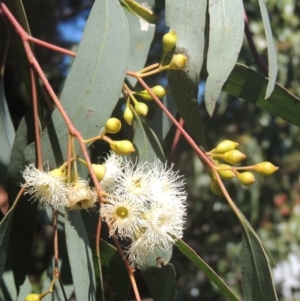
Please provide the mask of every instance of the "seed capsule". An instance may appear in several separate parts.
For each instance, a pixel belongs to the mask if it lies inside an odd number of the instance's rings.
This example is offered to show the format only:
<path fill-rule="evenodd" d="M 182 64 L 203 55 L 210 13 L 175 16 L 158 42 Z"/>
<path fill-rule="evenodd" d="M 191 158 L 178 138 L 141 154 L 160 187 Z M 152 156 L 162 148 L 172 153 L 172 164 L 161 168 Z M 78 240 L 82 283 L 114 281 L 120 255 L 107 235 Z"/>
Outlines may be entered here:
<path fill-rule="evenodd" d="M 106 123 L 105 126 L 106 133 L 107 132 L 113 134 L 118 133 L 120 131 L 121 127 L 121 121 L 119 119 L 115 118 L 109 118 Z"/>
<path fill-rule="evenodd" d="M 272 174 L 278 170 L 280 168 L 276 166 L 275 166 L 270 162 L 266 162 L 268 161 L 264 162 L 263 162 L 256 164 L 254 170 L 259 173 L 265 176 L 268 176 Z"/>

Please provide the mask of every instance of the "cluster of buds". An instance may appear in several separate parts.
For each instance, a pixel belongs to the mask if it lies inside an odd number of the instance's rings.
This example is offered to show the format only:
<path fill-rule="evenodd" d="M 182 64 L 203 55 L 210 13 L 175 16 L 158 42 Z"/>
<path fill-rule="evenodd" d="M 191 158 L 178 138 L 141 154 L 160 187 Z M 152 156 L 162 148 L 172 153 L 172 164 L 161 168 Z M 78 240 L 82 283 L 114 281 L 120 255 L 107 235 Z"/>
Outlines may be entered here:
<path fill-rule="evenodd" d="M 271 175 L 279 169 L 270 162 L 261 162 L 254 165 L 248 166 L 238 167 L 232 166 L 239 163 L 246 158 L 246 155 L 236 149 L 239 144 L 235 142 L 230 140 L 225 140 L 220 143 L 213 149 L 205 154 L 212 159 L 216 165 L 216 169 L 218 173 L 222 179 L 231 179 L 236 178 L 242 185 L 247 186 L 251 186 L 255 181 L 255 175 L 250 171 L 254 171 L 264 176 L 268 176 Z M 223 194 L 215 178 L 211 180 L 211 189 L 213 193 L 218 195 L 223 196 Z M 220 163 L 220 160 L 224 161 L 224 163 Z"/>

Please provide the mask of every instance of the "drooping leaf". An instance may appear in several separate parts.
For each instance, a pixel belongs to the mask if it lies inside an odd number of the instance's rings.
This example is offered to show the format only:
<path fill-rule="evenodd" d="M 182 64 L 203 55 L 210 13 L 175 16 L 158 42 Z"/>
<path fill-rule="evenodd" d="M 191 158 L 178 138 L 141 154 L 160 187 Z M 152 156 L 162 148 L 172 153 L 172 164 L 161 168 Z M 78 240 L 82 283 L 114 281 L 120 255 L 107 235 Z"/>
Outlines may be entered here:
<path fill-rule="evenodd" d="M 0 74 L 0 135 L 1 139 L 0 148 L 0 182 L 3 186 L 5 184 L 7 169 L 9 163 L 13 142 L 15 136 L 15 132 L 14 128 L 7 105 L 5 97 L 2 77 Z"/>
<path fill-rule="evenodd" d="M 181 240 L 176 241 L 176 246 L 190 261 L 209 278 L 219 289 L 228 300 L 234 301 L 238 301 L 239 299 L 234 293 L 220 277 L 213 270 L 200 256 L 196 254 L 196 252 L 185 243 Z"/>
<path fill-rule="evenodd" d="M 138 154 L 139 161 L 146 161 L 153 162 L 155 158 L 159 158 L 163 162 L 165 161 L 164 154 L 161 146 L 155 134 L 140 118 L 136 113 L 135 115 L 135 124 L 134 137 L 133 142 L 136 147 Z"/>
<path fill-rule="evenodd" d="M 168 76 L 170 89 L 180 115 L 184 120 L 189 133 L 194 137 L 201 146 L 205 147 L 205 139 L 203 133 L 202 120 L 197 103 L 198 85 L 200 77 L 200 73 L 203 61 L 203 56 L 205 41 L 205 35 L 204 37 L 206 18 L 206 1 L 178 0 L 176 1 L 166 0 L 166 22 L 171 30 L 175 30 L 178 38 L 175 52 L 185 54 L 188 58 L 186 70 L 180 71 L 170 71 Z"/>
<path fill-rule="evenodd" d="M 80 301 L 87 300 L 91 301 L 96 300 L 96 286 L 94 269 L 93 264 L 93 258 L 86 231 L 79 211 L 74 211 L 66 210 L 65 232 L 67 249 L 75 292 L 76 300 Z"/>
<path fill-rule="evenodd" d="M 107 295 L 112 289 L 116 293 L 114 297 L 114 301 L 121 301 L 125 300 L 129 292 L 130 288 L 130 281 L 127 270 L 121 257 L 116 248 L 104 240 L 102 238 L 100 241 L 100 258 L 103 276 L 103 281 L 106 282 L 106 290 Z M 90 236 L 90 241 L 92 248 L 95 247 L 95 238 Z M 96 277 L 99 277 L 99 271 L 97 268 L 95 269 Z M 97 264 L 96 254 L 94 256 L 95 267 Z"/>
<path fill-rule="evenodd" d="M 209 0 L 209 43 L 207 57 L 207 67 L 208 77 L 206 82 L 205 95 L 205 102 L 206 108 L 210 116 L 212 115 L 223 85 L 230 74 L 236 63 L 239 52 L 243 42 L 244 22 L 243 15 L 244 17 L 243 0 Z"/>
<path fill-rule="evenodd" d="M 267 43 L 268 59 L 268 75 L 269 79 L 265 94 L 265 99 L 269 98 L 274 89 L 276 81 L 277 73 L 278 69 L 277 62 L 276 48 L 275 47 L 269 18 L 268 13 L 265 2 L 264 0 L 258 0 L 264 26 Z"/>
<path fill-rule="evenodd" d="M 138 71 L 143 68 L 147 59 L 149 50 L 152 42 L 155 31 L 156 25 L 148 23 L 140 18 L 136 15 L 129 11 L 130 10 L 125 9 L 125 14 L 127 18 L 128 22 L 130 39 L 130 52 L 128 64 L 128 70 L 133 71 Z M 127 76 L 127 79 L 132 88 L 134 87 L 137 81 L 134 77 Z M 144 2 L 143 0 L 139 0 L 140 3 Z"/>
<path fill-rule="evenodd" d="M 278 301 L 275 289 L 269 264 L 267 259 L 267 255 L 265 252 L 263 247 L 260 242 L 245 222 L 243 225 L 242 262 L 242 281 L 243 285 L 244 299 L 248 301 Z"/>
<path fill-rule="evenodd" d="M 11 231 L 9 239 L 12 259 L 12 267 L 17 288 L 17 291 L 25 280 L 28 268 L 30 251 L 32 246 L 36 222 L 37 210 L 37 203 L 28 202 L 29 197 L 23 195 L 15 206 L 12 218 Z M 23 152 L 27 145 L 34 140 L 34 134 L 32 120 L 32 113 L 28 112 L 21 121 L 16 134 L 7 173 L 7 190 L 9 197 L 10 207 L 13 204 L 24 180 L 21 172 L 24 167 L 24 156 Z M 19 251 L 21 248 L 22 252 Z"/>
<path fill-rule="evenodd" d="M 175 301 L 176 297 L 175 271 L 173 265 L 169 264 L 161 267 L 150 267 L 145 270 L 141 271 L 143 277 L 147 283 L 151 296 L 154 301 Z"/>
<path fill-rule="evenodd" d="M 102 0 L 96 0 L 93 6 L 84 31 L 82 40 L 79 46 L 77 54 L 65 83 L 60 100 L 65 110 L 76 128 L 81 134 L 86 139 L 97 135 L 111 114 L 119 98 L 127 67 L 129 52 L 129 45 L 128 24 L 122 8 L 118 0 L 113 0 L 108 1 Z M 51 121 L 42 135 L 42 142 L 44 159 L 49 161 L 50 167 L 59 165 L 66 159 L 68 135 L 68 131 L 65 122 L 57 109 L 52 114 Z M 34 144 L 26 149 L 26 159 L 30 162 L 35 160 Z M 77 143 L 75 146 L 77 152 L 80 149 Z"/>
<path fill-rule="evenodd" d="M 300 99 L 289 92 L 277 83 L 271 96 L 267 101 L 264 99 L 266 87 L 269 81 L 263 76 L 246 66 L 237 63 L 233 70 L 222 89 L 230 94 L 244 99 L 250 102 L 256 106 L 272 114 L 273 114 L 294 125 L 300 126 Z M 207 76 L 204 71 L 200 76 L 204 81 Z"/>

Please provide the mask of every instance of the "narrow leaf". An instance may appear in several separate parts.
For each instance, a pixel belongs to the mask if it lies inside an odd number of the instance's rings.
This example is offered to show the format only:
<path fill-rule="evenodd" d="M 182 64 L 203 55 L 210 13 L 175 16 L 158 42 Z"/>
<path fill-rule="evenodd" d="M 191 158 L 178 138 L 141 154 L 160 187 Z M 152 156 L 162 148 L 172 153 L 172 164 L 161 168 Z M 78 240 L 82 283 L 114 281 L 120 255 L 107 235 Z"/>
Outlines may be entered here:
<path fill-rule="evenodd" d="M 267 43 L 268 59 L 268 75 L 269 79 L 266 91 L 265 98 L 265 99 L 269 98 L 274 89 L 277 75 L 278 68 L 277 63 L 277 59 L 276 50 L 273 39 L 271 27 L 269 18 L 265 2 L 265 0 L 258 0 L 264 26 Z"/>
<path fill-rule="evenodd" d="M 81 301 L 90 300 L 88 301 L 96 300 L 96 287 L 94 270 L 93 263 L 92 253 L 90 247 L 89 242 L 85 228 L 79 211 L 74 211 L 66 210 L 66 214 L 65 229 L 67 249 L 68 253 L 72 276 L 74 286 L 75 290 L 76 300 Z"/>
<path fill-rule="evenodd" d="M 63 106 L 74 125 L 85 139 L 98 135 L 107 120 L 110 116 L 119 98 L 126 72 L 129 53 L 129 38 L 127 21 L 119 1 L 115 0 L 96 0 L 93 6 L 84 31 L 82 40 L 79 46 L 77 54 L 65 83 L 60 100 Z M 49 161 L 50 168 L 59 165 L 66 160 L 68 135 L 68 131 L 65 122 L 57 109 L 52 114 L 51 121 L 42 135 L 42 142 L 44 159 Z M 26 149 L 25 155 L 27 160 L 32 163 L 35 159 L 35 155 L 34 144 Z M 79 146 L 77 143 L 74 148 L 79 151 Z M 122 55 L 119 54 L 121 49 Z"/>
<path fill-rule="evenodd" d="M 134 137 L 133 142 L 136 147 L 138 154 L 137 155 L 140 161 L 146 161 L 153 162 L 155 158 L 159 158 L 161 161 L 165 161 L 164 154 L 161 146 L 154 132 L 141 120 L 137 114 L 135 114 L 135 124 Z"/>
<path fill-rule="evenodd" d="M 9 163 L 13 142 L 15 136 L 15 132 L 14 128 L 7 105 L 5 97 L 2 77 L 0 75 L 0 135 L 1 139 L 0 148 L 0 163 L 1 167 L 0 172 L 0 184 L 4 185 L 6 178 L 7 168 Z"/>
<path fill-rule="evenodd" d="M 209 278 L 220 290 L 223 294 L 229 300 L 234 301 L 238 301 L 239 299 L 234 293 L 227 285 L 213 270 L 200 256 L 196 254 L 196 252 L 185 243 L 181 240 L 176 241 L 176 246 L 190 261 Z"/>
<path fill-rule="evenodd" d="M 203 60 L 203 56 L 205 41 L 206 6 L 206 1 L 180 0 L 174 1 L 166 0 L 166 21 L 171 30 L 175 30 L 178 38 L 175 52 L 185 54 L 188 58 L 186 70 L 180 71 L 169 71 L 169 83 L 170 89 L 180 115 L 184 120 L 188 130 L 201 146 L 205 147 L 205 139 L 203 133 L 202 121 L 197 102 L 198 86 Z"/>
<path fill-rule="evenodd" d="M 246 66 L 237 63 L 222 89 L 230 94 L 244 99 L 250 102 L 256 106 L 272 114 L 277 116 L 290 123 L 297 126 L 300 126 L 300 99 L 292 94 L 286 89 L 278 84 L 276 84 L 273 92 L 268 101 L 264 101 L 266 87 L 269 81 L 263 76 Z M 204 81 L 206 79 L 207 75 L 203 69 L 201 77 Z"/>
<path fill-rule="evenodd" d="M 235 65 L 243 41 L 244 23 L 243 14 L 244 16 L 243 4 L 243 0 L 209 0 L 209 44 L 207 56 L 207 69 L 208 75 L 205 92 L 205 102 L 206 108 L 210 116 L 212 115 L 223 85 L 227 79 Z"/>
<path fill-rule="evenodd" d="M 159 268 L 157 267 L 151 267 L 145 270 L 141 271 L 143 277 L 146 281 L 152 297 L 154 301 L 175 301 L 176 297 L 175 271 L 173 265 L 168 264 Z"/>
<path fill-rule="evenodd" d="M 277 298 L 270 268 L 265 251 L 259 240 L 257 238 L 253 233 L 252 229 L 249 229 L 246 223 L 243 223 L 243 232 L 242 255 L 242 279 L 244 295 L 244 299 L 248 301 L 277 301 Z"/>
<path fill-rule="evenodd" d="M 137 2 L 133 0 L 120 0 L 121 3 L 132 13 L 142 18 L 148 22 L 150 23 L 154 23 L 156 22 L 158 17 L 156 16 L 150 8 L 146 6 L 144 1 L 144 5 L 140 4 Z"/>

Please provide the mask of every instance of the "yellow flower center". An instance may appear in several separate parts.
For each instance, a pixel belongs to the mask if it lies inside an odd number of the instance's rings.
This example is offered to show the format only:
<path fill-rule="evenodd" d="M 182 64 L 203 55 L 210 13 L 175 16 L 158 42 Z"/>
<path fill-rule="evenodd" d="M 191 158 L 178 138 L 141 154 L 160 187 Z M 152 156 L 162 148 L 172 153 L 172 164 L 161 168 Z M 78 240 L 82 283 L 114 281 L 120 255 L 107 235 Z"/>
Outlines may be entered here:
<path fill-rule="evenodd" d="M 126 218 L 128 216 L 129 212 L 127 208 L 123 206 L 121 206 L 116 209 L 116 213 L 117 217 L 124 218 Z"/>

